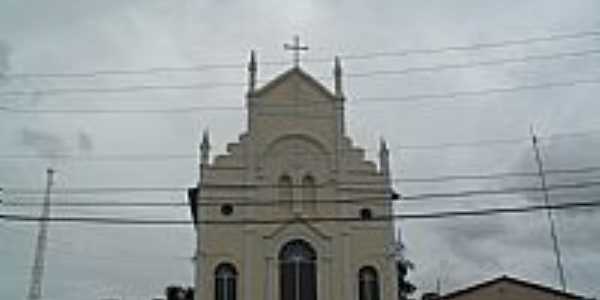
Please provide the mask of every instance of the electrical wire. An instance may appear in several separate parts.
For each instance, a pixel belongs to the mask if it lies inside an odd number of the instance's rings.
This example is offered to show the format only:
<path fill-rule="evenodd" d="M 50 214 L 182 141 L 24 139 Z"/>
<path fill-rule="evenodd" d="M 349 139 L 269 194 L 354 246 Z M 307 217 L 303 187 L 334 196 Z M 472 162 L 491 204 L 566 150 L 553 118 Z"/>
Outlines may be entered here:
<path fill-rule="evenodd" d="M 68 250 L 63 246 L 68 245 L 72 248 L 77 247 L 72 241 L 62 240 L 57 240 L 53 238 L 48 241 L 47 250 L 57 254 L 67 255 L 71 257 L 76 256 L 83 256 L 87 259 L 91 259 L 101 261 L 115 261 L 121 263 L 123 262 L 137 264 L 147 260 L 147 257 L 139 257 L 139 255 L 127 252 L 127 253 L 120 251 L 113 256 L 108 256 L 104 255 L 100 256 L 96 254 L 91 255 L 89 252 L 83 252 L 72 250 Z M 22 236 L 30 239 L 33 233 L 28 233 L 20 230 L 20 228 L 2 226 L 0 228 L 4 229 L 4 233 Z M 180 256 L 164 256 L 162 255 L 153 257 L 153 259 L 167 260 L 178 261 L 191 260 L 191 255 L 190 257 L 182 255 Z"/>
<path fill-rule="evenodd" d="M 197 159 L 198 155 L 182 154 L 160 154 L 138 153 L 76 155 L 61 153 L 55 154 L 40 155 L 26 154 L 0 154 L 0 160 L 45 160 L 49 159 L 58 160 L 95 161 L 104 162 L 111 161 L 130 162 L 147 161 L 170 160 L 188 160 Z M 423 150 L 455 148 L 463 148 L 489 146 L 515 144 L 519 144 L 530 141 L 528 137 L 521 138 L 497 139 L 489 139 L 472 141 L 414 145 L 403 145 L 389 148 L 393 150 Z M 569 138 L 584 137 L 592 135 L 599 134 L 600 130 L 585 130 L 587 131 L 568 132 L 552 134 L 544 137 L 539 137 L 540 140 L 559 140 Z M 449 180 L 460 180 L 462 176 L 466 179 L 486 179 L 489 177 L 502 177 L 502 174 L 475 174 L 471 175 L 457 175 L 456 179 L 449 178 Z M 339 149 L 340 153 L 363 151 L 366 152 L 372 152 L 378 150 L 373 148 L 357 148 L 353 149 Z M 317 156 L 330 157 L 336 154 L 318 153 L 294 153 L 293 156 L 308 156 L 312 157 Z M 398 178 L 393 180 L 408 182 L 431 181 L 427 178 Z M 444 178 L 440 180 L 434 178 L 434 181 L 444 181 Z M 270 156 L 273 157 L 279 156 L 277 153 Z M 452 177 L 454 175 L 447 175 L 443 177 Z M 598 167 L 591 167 L 594 171 Z M 578 169 L 572 170 L 577 173 Z"/>
<path fill-rule="evenodd" d="M 426 193 L 410 195 L 398 195 L 398 197 L 385 197 L 385 189 L 381 188 L 378 195 L 369 195 L 346 198 L 319 198 L 318 203 L 323 204 L 385 204 L 393 202 L 402 202 L 446 199 L 467 198 L 481 196 L 487 196 L 508 195 L 526 193 L 533 193 L 545 191 L 554 191 L 580 189 L 600 186 L 600 181 L 581 181 L 583 182 L 568 183 L 549 185 L 544 189 L 540 187 L 511 187 L 499 189 L 485 189 L 463 190 L 452 192 L 446 192 Z M 301 199 L 291 200 L 275 198 L 262 198 L 258 200 L 245 196 L 201 196 L 197 203 L 198 206 L 220 206 L 224 204 L 245 207 L 274 207 L 296 203 L 313 203 L 313 201 L 308 199 Z M 90 206 L 141 207 L 190 206 L 185 202 L 106 202 L 91 201 L 87 202 L 53 202 L 51 206 Z M 63 190 L 53 191 L 53 194 L 77 194 L 82 193 L 97 194 L 99 189 L 91 189 Z M 4 206 L 39 206 L 43 204 L 37 202 L 15 202 L 3 202 Z M 103 192 L 118 191 L 127 191 L 128 189 L 122 189 L 99 190 Z M 6 194 L 15 194 L 15 191 L 10 191 Z M 131 189 L 138 192 L 141 189 Z"/>
<path fill-rule="evenodd" d="M 600 206 L 600 201 L 595 201 L 573 202 L 549 205 L 533 205 L 514 207 L 507 207 L 489 208 L 473 210 L 451 210 L 428 213 L 395 214 L 391 215 L 374 216 L 369 219 L 357 217 L 309 217 L 287 218 L 259 219 L 230 219 L 198 220 L 194 223 L 192 220 L 174 219 L 151 219 L 104 217 L 91 217 L 73 216 L 53 217 L 43 218 L 34 216 L 17 214 L 0 214 L 0 219 L 11 222 L 41 222 L 90 223 L 94 224 L 119 225 L 188 225 L 192 224 L 213 225 L 267 225 L 296 223 L 353 222 L 387 222 L 395 220 L 411 220 L 442 219 L 462 217 L 485 216 L 492 216 L 502 214 L 510 214 L 525 213 L 546 210 L 566 210 L 582 208 L 591 208 Z"/>
<path fill-rule="evenodd" d="M 434 48 L 410 49 L 395 51 L 386 51 L 346 54 L 339 55 L 340 58 L 346 60 L 365 60 L 386 57 L 401 57 L 411 55 L 419 55 L 436 54 L 448 52 L 470 51 L 499 48 L 536 43 L 577 39 L 600 36 L 600 31 L 591 30 L 589 31 L 582 31 L 564 34 L 554 34 L 521 39 L 506 40 L 486 43 L 482 43 Z M 246 67 L 245 64 L 233 63 L 222 63 L 218 64 L 202 64 L 188 67 L 170 66 L 135 69 L 111 69 L 77 72 L 42 72 L 12 73 L 4 74 L 3 77 L 10 79 L 56 78 L 84 78 L 113 75 L 136 75 L 181 72 L 200 72 L 221 69 L 234 69 L 238 70 Z M 260 65 L 266 66 L 289 65 L 289 61 L 268 61 L 264 62 L 259 62 Z M 314 63 L 331 62 L 331 58 L 309 58 L 302 61 L 306 63 Z"/>
<path fill-rule="evenodd" d="M 351 104 L 362 104 L 361 102 L 372 104 L 379 102 L 397 103 L 462 98 L 510 93 L 557 88 L 570 87 L 589 84 L 596 84 L 600 83 L 600 78 L 589 78 L 576 80 L 551 82 L 539 84 L 535 84 L 475 90 L 466 90 L 443 93 L 416 94 L 404 96 L 368 97 L 358 97 L 350 101 Z M 191 113 L 199 111 L 226 111 L 245 110 L 246 108 L 242 106 L 193 106 L 172 108 L 156 109 L 134 109 L 130 110 L 112 109 L 23 109 L 6 106 L 0 106 L 0 112 L 9 113 L 32 114 L 121 114 L 158 113 L 163 114 L 178 113 Z M 311 118 L 311 114 L 306 114 L 302 117 Z M 324 115 L 314 117 L 318 118 L 330 117 Z M 307 106 L 311 104 L 303 104 Z"/>
<path fill-rule="evenodd" d="M 510 46 L 514 46 L 523 45 L 531 43 L 546 42 L 571 39 L 577 39 L 585 37 L 596 37 L 600 36 L 600 31 L 584 31 L 566 34 L 556 34 L 531 38 L 507 40 L 495 42 L 483 43 L 477 43 L 466 45 L 453 46 L 437 48 L 410 49 L 398 51 L 381 51 L 368 53 L 349 55 L 341 55 L 340 58 L 347 60 L 360 60 L 383 57 L 394 57 L 420 54 L 418 55 L 431 54 L 435 54 L 448 52 L 471 51 L 485 49 L 495 49 Z"/>
<path fill-rule="evenodd" d="M 489 60 L 462 64 L 445 64 L 423 67 L 414 67 L 397 70 L 378 70 L 355 73 L 349 73 L 344 76 L 351 78 L 357 78 L 378 76 L 391 75 L 403 75 L 417 73 L 425 73 L 479 67 L 487 67 L 518 63 L 524 63 L 534 61 L 539 61 L 552 60 L 566 58 L 584 57 L 590 55 L 600 54 L 600 49 L 589 49 L 581 51 L 556 53 L 545 55 L 531 55 L 515 58 L 509 58 Z M 330 79 L 331 75 L 326 77 L 319 77 L 319 79 Z"/>
<path fill-rule="evenodd" d="M 396 178 L 391 178 L 390 181 L 398 183 L 407 182 L 417 182 L 430 183 L 454 181 L 465 180 L 481 180 L 500 179 L 520 177 L 537 177 L 540 175 L 535 172 L 500 172 L 496 173 L 476 174 L 463 174 L 443 175 L 430 177 Z M 125 192 L 129 193 L 136 192 L 177 192 L 186 191 L 188 187 L 164 187 L 123 186 L 119 187 L 98 187 L 61 189 L 60 192 L 65 193 L 99 193 L 103 192 L 110 193 L 120 193 Z M 281 186 L 277 184 L 267 184 L 261 183 L 257 184 L 243 183 L 213 184 L 205 183 L 201 187 L 208 188 L 220 188 L 225 189 L 248 188 L 280 188 Z M 546 169 L 545 173 L 549 175 L 558 174 L 587 174 L 600 171 L 600 166 L 586 166 L 578 168 Z M 2 187 L 0 191 L 3 191 L 7 195 L 11 194 L 15 195 L 22 194 L 43 194 L 44 190 L 39 189 L 21 188 L 10 188 Z M 380 182 L 363 182 L 343 182 L 336 186 L 338 188 L 359 186 L 378 187 L 382 187 Z M 305 188 L 305 185 L 292 185 L 291 188 Z M 328 188 L 331 186 L 323 185 L 316 185 L 315 188 Z"/>

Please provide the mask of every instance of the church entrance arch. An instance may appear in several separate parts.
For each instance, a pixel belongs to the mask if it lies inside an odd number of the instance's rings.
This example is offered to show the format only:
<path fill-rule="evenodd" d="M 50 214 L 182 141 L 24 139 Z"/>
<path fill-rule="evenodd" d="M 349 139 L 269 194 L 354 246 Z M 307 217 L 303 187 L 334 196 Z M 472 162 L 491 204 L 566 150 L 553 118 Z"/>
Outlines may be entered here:
<path fill-rule="evenodd" d="M 280 300 L 317 300 L 317 275 L 316 268 L 317 254 L 313 247 L 307 242 L 301 239 L 297 239 L 289 242 L 284 245 L 279 252 L 280 290 Z"/>

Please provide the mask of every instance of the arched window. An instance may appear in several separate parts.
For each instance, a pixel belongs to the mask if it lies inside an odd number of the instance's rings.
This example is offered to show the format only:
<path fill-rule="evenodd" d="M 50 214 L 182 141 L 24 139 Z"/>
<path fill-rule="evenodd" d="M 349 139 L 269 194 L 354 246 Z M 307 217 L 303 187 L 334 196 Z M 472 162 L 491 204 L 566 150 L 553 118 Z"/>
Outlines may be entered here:
<path fill-rule="evenodd" d="M 279 253 L 280 271 L 280 300 L 316 300 L 317 298 L 316 258 L 317 258 L 315 250 L 306 242 L 302 240 L 293 240 L 284 245 Z"/>
<path fill-rule="evenodd" d="M 360 269 L 358 274 L 359 278 L 359 300 L 379 300 L 379 284 L 378 277 L 376 269 L 370 266 L 365 266 Z"/>
<path fill-rule="evenodd" d="M 309 208 L 313 210 L 317 209 L 316 208 L 316 186 L 315 179 L 310 175 L 306 175 L 302 180 L 302 192 L 303 204 L 304 204 Z"/>
<path fill-rule="evenodd" d="M 215 272 L 215 300 L 236 300 L 237 292 L 236 293 L 237 283 L 236 284 L 238 272 L 233 265 L 228 263 L 221 263 L 216 267 Z"/>
<path fill-rule="evenodd" d="M 291 177 L 288 175 L 282 175 L 279 179 L 278 185 L 279 187 L 279 200 L 281 203 L 281 207 L 286 209 L 291 210 L 292 206 L 293 192 L 292 186 L 293 184 Z"/>

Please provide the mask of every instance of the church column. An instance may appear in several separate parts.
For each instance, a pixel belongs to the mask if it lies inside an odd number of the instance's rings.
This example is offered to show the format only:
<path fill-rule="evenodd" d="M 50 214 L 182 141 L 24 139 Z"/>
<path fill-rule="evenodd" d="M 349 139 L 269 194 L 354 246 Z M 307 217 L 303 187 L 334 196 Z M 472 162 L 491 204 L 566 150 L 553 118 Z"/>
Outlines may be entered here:
<path fill-rule="evenodd" d="M 322 261 L 321 266 L 317 266 L 319 271 L 321 268 L 320 274 L 322 286 L 322 291 L 319 299 L 333 299 L 332 287 L 334 282 L 333 278 L 332 265 L 332 259 L 331 255 L 323 255 L 321 261 Z"/>
<path fill-rule="evenodd" d="M 349 299 L 347 300 L 355 299 L 352 292 L 353 291 L 352 286 L 352 282 L 353 282 L 352 278 L 351 263 L 351 237 L 349 232 L 343 232 L 342 235 L 342 251 L 343 255 L 342 260 L 343 267 L 342 282 L 341 284 L 343 288 L 342 293 L 342 299 Z"/>
<path fill-rule="evenodd" d="M 274 257 L 269 255 L 265 257 L 266 266 L 266 270 L 265 289 L 264 293 L 265 297 L 265 300 L 273 300 L 277 298 L 275 292 L 276 294 L 276 288 L 275 290 L 276 285 L 275 272 L 276 262 Z"/>
<path fill-rule="evenodd" d="M 257 246 L 255 242 L 255 231 L 250 229 L 243 229 L 244 237 L 244 264 L 243 277 L 241 281 L 243 284 L 243 295 L 242 299 L 249 300 L 254 300 L 254 293 L 253 289 L 255 282 L 253 279 L 255 270 L 254 269 L 254 264 L 255 260 L 254 251 Z"/>
<path fill-rule="evenodd" d="M 195 291 L 194 296 L 195 300 L 204 300 L 203 297 L 207 295 L 207 291 L 206 287 L 207 281 L 206 277 L 208 274 L 204 270 L 203 266 L 205 261 L 204 253 L 200 251 L 196 251 L 196 257 L 195 262 L 196 266 L 195 279 Z M 196 246 L 199 248 L 199 245 Z"/>

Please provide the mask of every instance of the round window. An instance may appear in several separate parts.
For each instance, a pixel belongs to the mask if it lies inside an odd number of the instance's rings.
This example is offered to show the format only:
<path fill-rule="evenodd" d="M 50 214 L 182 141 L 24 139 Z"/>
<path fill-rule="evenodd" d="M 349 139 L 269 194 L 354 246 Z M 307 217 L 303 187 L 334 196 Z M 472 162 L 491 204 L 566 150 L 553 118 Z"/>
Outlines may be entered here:
<path fill-rule="evenodd" d="M 368 220 L 372 219 L 372 213 L 371 209 L 365 208 L 364 208 L 360 210 L 360 216 L 361 220 Z"/>
<path fill-rule="evenodd" d="M 221 213 L 226 216 L 228 216 L 232 214 L 234 209 L 233 210 L 233 205 L 229 204 L 223 204 L 221 207 Z"/>

